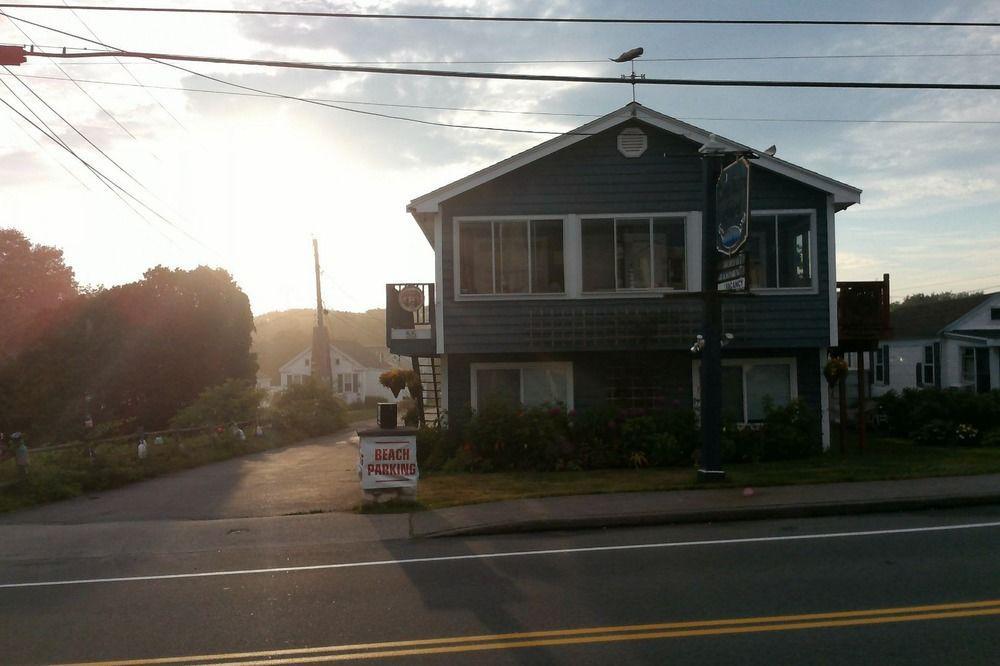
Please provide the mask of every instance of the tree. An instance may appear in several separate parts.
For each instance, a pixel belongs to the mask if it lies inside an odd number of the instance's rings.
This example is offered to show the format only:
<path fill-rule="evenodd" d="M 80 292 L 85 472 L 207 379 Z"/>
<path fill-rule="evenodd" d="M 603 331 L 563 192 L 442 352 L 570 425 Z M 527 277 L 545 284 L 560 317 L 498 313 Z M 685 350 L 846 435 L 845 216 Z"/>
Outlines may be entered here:
<path fill-rule="evenodd" d="M 45 317 L 65 302 L 78 296 L 79 290 L 72 268 L 65 265 L 62 250 L 49 246 L 31 243 L 20 231 L 13 229 L 0 229 L 0 363 L 16 356 L 53 323 Z"/>
<path fill-rule="evenodd" d="M 56 310 L 59 323 L 0 372 L 0 385 L 5 386 L 12 413 L 30 417 L 35 431 L 58 439 L 76 434 L 87 412 L 98 422 L 121 421 L 126 430 L 141 425 L 149 429 L 164 427 L 179 409 L 193 402 L 206 387 L 219 385 L 231 378 L 253 383 L 257 366 L 250 349 L 253 321 L 248 299 L 226 271 L 201 267 L 188 271 L 158 267 L 148 270 L 141 281 L 87 294 Z"/>
<path fill-rule="evenodd" d="M 194 402 L 185 407 L 174 416 L 170 423 L 171 428 L 182 428 L 223 425 L 233 422 L 242 422 L 256 419 L 260 405 L 266 395 L 264 391 L 243 380 L 230 379 L 222 384 L 206 388 Z"/>
<path fill-rule="evenodd" d="M 285 431 L 302 435 L 317 436 L 331 433 L 346 426 L 345 405 L 333 392 L 331 388 L 317 383 L 311 380 L 307 382 L 290 386 L 275 398 L 273 412 L 274 424 Z"/>
<path fill-rule="evenodd" d="M 964 291 L 956 292 L 946 291 L 944 292 L 926 293 L 920 292 L 906 296 L 902 301 L 898 301 L 891 304 L 892 311 L 899 308 L 939 302 L 950 301 L 966 298 L 982 294 L 982 291 Z"/>

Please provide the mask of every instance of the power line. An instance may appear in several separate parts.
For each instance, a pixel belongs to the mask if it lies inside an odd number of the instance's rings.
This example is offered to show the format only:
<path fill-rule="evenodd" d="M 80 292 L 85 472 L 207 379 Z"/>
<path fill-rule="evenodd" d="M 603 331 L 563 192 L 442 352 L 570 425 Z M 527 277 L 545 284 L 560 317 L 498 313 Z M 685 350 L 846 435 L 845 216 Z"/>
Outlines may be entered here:
<path fill-rule="evenodd" d="M 52 133 L 52 139 L 56 141 L 83 163 L 104 181 L 106 185 L 110 183 L 116 189 L 153 215 L 186 237 L 209 251 L 216 251 L 177 225 L 153 208 L 95 168 L 88 162 L 84 160 L 49 128 Z M 92 141 L 27 84 L 11 72 L 8 66 L 4 65 L 3 68 L 16 79 L 37 99 L 71 129 L 110 162 L 144 190 L 150 192 L 142 183 Z M 127 202 L 123 199 L 125 204 L 144 220 L 146 219 Z M 29 106 L 15 94 L 4 81 L 3 84 L 30 110 Z"/>
<path fill-rule="evenodd" d="M 661 57 L 643 57 L 636 62 L 648 63 L 769 61 L 869 59 L 967 58 L 1000 57 L 1000 52 L 981 52 L 977 53 L 883 53 L 861 54 L 803 54 L 748 56 Z M 516 59 L 494 60 L 359 60 L 325 61 L 321 64 L 342 65 L 519 65 L 564 64 L 600 64 L 610 66 L 616 64 L 605 58 L 582 59 Z M 35 45 L 40 48 L 63 49 L 65 45 Z M 85 64 L 98 65 L 116 65 L 121 63 L 77 63 L 77 67 Z M 96 51 L 97 49 L 82 47 L 72 47 L 76 51 Z M 90 30 L 91 34 L 100 39 Z"/>
<path fill-rule="evenodd" d="M 167 109 L 163 103 L 147 90 L 146 93 L 153 102 L 158 105 L 163 112 L 179 127 L 186 132 L 189 130 Z M 80 24 L 96 39 L 100 39 L 94 30 L 86 23 L 82 17 L 63 0 L 61 2 L 67 7 Z M 114 58 L 115 61 L 128 76 L 137 84 L 141 87 L 145 87 L 142 83 L 125 65 L 120 59 Z"/>
<path fill-rule="evenodd" d="M 4 81 L 4 86 L 36 117 L 41 125 L 35 123 L 5 100 L 0 97 L 0 101 L 15 113 L 45 136 L 54 142 L 83 164 L 102 184 L 139 218 L 167 240 L 176 246 L 175 242 L 154 225 L 121 195 L 128 192 L 81 156 L 56 134 L 52 128 L 31 109 Z"/>
<path fill-rule="evenodd" d="M 147 188 L 132 174 L 103 150 L 81 131 L 53 107 L 32 88 L 15 74 L 5 65 L 4 69 L 10 74 L 50 111 L 113 165 L 120 171 L 138 185 L 148 192 Z"/>
<path fill-rule="evenodd" d="M 93 190 L 78 176 L 72 171 L 61 161 L 51 154 L 50 148 L 47 144 L 43 144 L 38 138 L 16 122 L 11 122 L 42 151 L 46 153 L 50 158 L 83 187 L 89 191 Z M 9 86 L 4 82 L 2 83 L 10 90 Z"/>
<path fill-rule="evenodd" d="M 981 125 L 999 125 L 1000 120 L 899 119 L 825 118 L 728 117 L 706 116 L 679 116 L 679 119 L 687 121 L 707 121 L 785 123 L 902 124 Z M 553 117 L 584 118 L 597 118 L 604 114 L 588 113 L 554 112 L 427 105 L 381 102 L 351 99 L 304 97 L 302 99 L 340 104 L 425 110 L 432 110 L 486 114 L 499 114 Z M 141 87 L 163 90 L 244 97 L 265 98 L 275 98 L 272 93 L 259 93 L 189 87 L 142 84 Z M 75 78 L 75 82 L 99 85 L 130 87 L 140 87 L 140 85 L 126 82 Z M 71 80 L 63 77 L 45 75 L 31 75 L 19 74 L 20 78 L 62 81 Z"/>
<path fill-rule="evenodd" d="M 68 80 L 73 81 L 77 88 L 122 130 L 130 137 L 134 140 L 138 140 L 130 130 L 126 127 L 108 110 L 102 105 L 79 84 L 73 78 L 65 69 L 56 62 L 51 62 Z M 31 38 L 25 30 L 14 21 L 9 21 L 31 44 L 32 42 Z M 37 45 L 33 45 L 37 48 L 42 48 Z"/>
<path fill-rule="evenodd" d="M 440 122 L 355 109 L 311 99 L 267 91 L 261 89 L 232 82 L 196 71 L 179 65 L 154 58 L 148 58 L 153 62 L 202 78 L 233 87 L 273 97 L 299 101 L 357 114 L 403 121 L 432 126 L 492 131 L 541 135 L 560 135 L 568 133 L 554 131 L 507 128 Z M 54 32 L 112 49 L 119 53 L 124 53 L 115 47 L 96 40 L 11 15 L 0 10 L 0 14 L 14 20 L 38 26 Z M 568 132 L 569 134 L 589 136 L 589 133 Z"/>
<path fill-rule="evenodd" d="M 139 6 L 61 5 L 38 3 L 24 4 L 0 3 L 0 7 L 40 9 L 132 12 L 153 13 L 170 13 L 299 17 L 436 21 L 529 23 L 633 24 L 644 25 L 767 25 L 793 26 L 948 27 L 1000 27 L 1000 22 L 982 21 L 904 21 L 882 20 L 815 20 L 793 19 L 721 19 L 550 17 L 459 15 L 406 14 L 285 10 L 186 8 L 158 6 Z"/>
<path fill-rule="evenodd" d="M 202 62 L 215 64 L 242 65 L 342 72 L 435 77 L 550 82 L 721 87 L 806 88 L 845 89 L 973 90 L 1000 90 L 1000 84 L 900 82 L 818 81 L 744 80 L 653 78 L 634 78 L 486 72 L 338 65 L 305 62 L 217 57 L 133 51 L 115 51 L 104 53 L 42 53 L 28 54 L 49 58 L 74 59 L 110 56 L 143 58 L 156 61 Z"/>

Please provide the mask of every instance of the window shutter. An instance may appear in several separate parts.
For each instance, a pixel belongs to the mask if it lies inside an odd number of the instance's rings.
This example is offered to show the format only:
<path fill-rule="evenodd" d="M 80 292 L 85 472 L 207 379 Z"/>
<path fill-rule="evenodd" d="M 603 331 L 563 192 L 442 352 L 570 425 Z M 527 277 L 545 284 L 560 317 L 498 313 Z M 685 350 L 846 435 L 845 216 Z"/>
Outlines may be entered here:
<path fill-rule="evenodd" d="M 934 378 L 934 383 L 935 387 L 940 388 L 941 386 L 941 346 L 940 342 L 935 342 L 933 346 L 933 356 Z"/>
<path fill-rule="evenodd" d="M 889 345 L 882 346 L 883 359 L 883 372 L 884 382 L 886 385 L 890 385 L 890 360 Z"/>

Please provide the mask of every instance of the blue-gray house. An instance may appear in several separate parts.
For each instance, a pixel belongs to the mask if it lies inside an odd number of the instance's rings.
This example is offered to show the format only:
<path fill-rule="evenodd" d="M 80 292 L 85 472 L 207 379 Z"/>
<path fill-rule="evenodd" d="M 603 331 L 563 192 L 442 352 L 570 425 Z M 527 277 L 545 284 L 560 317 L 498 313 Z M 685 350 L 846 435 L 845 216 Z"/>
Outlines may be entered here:
<path fill-rule="evenodd" d="M 698 406 L 698 360 L 690 353 L 702 321 L 701 229 L 704 185 L 698 149 L 713 139 L 739 152 L 749 148 L 632 102 L 608 115 L 413 200 L 407 208 L 435 250 L 435 284 L 387 284 L 387 344 L 394 353 L 411 356 L 423 374 L 429 419 L 443 409 L 455 415 L 495 397 L 530 404 L 559 402 L 576 409 L 609 404 L 623 407 Z M 723 299 L 724 331 L 734 336 L 724 350 L 724 404 L 727 415 L 740 423 L 762 419 L 766 398 L 780 404 L 799 397 L 824 415 L 829 407 L 822 372 L 829 348 L 837 344 L 834 214 L 861 200 L 859 189 L 766 154 L 751 163 L 751 233 L 746 248 L 750 294 Z"/>

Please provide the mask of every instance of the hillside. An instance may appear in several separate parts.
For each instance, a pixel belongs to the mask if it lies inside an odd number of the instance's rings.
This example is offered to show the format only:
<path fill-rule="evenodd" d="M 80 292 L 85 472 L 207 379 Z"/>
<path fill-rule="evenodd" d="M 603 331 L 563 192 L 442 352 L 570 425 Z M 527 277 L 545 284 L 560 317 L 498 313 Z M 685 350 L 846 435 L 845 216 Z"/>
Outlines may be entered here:
<path fill-rule="evenodd" d="M 295 355 L 310 346 L 315 318 L 315 311 L 311 309 L 295 309 L 267 313 L 254 318 L 256 330 L 253 337 L 253 350 L 257 355 L 259 375 L 269 377 L 276 384 L 280 379 L 278 369 Z M 327 315 L 327 325 L 330 329 L 330 337 L 348 339 L 368 347 L 385 345 L 384 309 L 373 309 L 363 313 L 334 311 Z"/>

